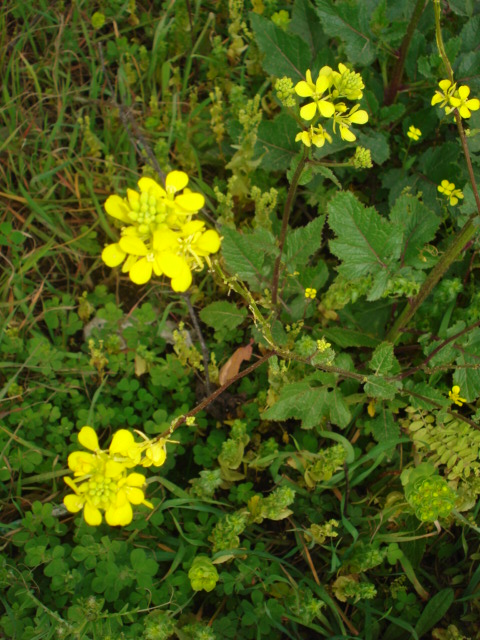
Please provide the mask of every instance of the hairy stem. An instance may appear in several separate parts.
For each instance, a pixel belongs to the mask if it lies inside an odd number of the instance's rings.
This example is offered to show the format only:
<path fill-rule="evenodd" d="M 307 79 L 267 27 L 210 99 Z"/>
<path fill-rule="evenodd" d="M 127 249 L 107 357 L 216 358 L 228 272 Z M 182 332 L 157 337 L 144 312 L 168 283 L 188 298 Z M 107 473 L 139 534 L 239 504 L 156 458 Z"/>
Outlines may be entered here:
<path fill-rule="evenodd" d="M 393 70 L 391 80 L 384 93 L 384 104 L 388 106 L 394 102 L 402 81 L 406 57 L 410 44 L 412 38 L 421 16 L 427 4 L 428 0 L 417 0 L 411 19 L 401 45 L 400 52 Z"/>
<path fill-rule="evenodd" d="M 300 177 L 307 160 L 307 155 L 304 153 L 294 173 L 288 192 L 284 208 L 279 244 L 279 253 L 275 261 L 272 285 L 272 304 L 276 307 L 278 294 L 279 277 L 282 255 L 287 233 L 289 219 L 296 191 Z"/>

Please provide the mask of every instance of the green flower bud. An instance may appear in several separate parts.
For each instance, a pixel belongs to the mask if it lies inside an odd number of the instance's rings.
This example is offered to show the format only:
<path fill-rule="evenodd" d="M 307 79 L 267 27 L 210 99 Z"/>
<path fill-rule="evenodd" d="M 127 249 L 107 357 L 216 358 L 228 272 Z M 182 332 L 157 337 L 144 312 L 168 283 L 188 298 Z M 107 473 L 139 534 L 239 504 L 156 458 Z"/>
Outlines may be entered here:
<path fill-rule="evenodd" d="M 208 592 L 212 591 L 215 587 L 219 579 L 218 571 L 208 556 L 197 556 L 194 560 L 188 574 L 193 591 L 199 591 L 204 590 Z"/>

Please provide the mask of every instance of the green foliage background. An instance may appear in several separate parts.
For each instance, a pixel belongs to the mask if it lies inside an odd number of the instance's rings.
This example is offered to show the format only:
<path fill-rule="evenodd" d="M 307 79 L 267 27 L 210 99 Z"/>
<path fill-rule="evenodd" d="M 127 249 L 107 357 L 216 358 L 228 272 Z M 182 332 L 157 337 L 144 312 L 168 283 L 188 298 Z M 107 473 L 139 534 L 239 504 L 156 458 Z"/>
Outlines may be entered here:
<path fill-rule="evenodd" d="M 436 46 L 433 2 L 425 4 L 402 59 L 402 46 L 419 2 L 374 0 L 230 0 L 13 2 L 0 14 L 2 101 L 0 108 L 0 260 L 0 480 L 2 487 L 0 633 L 19 640 L 41 638 L 190 640 L 279 638 L 452 639 L 479 638 L 478 561 L 480 298 L 477 288 L 478 235 L 476 231 L 400 335 L 392 338 L 392 326 L 404 306 L 411 303 L 465 225 L 479 220 L 455 121 L 429 103 L 445 68 Z M 216 272 L 198 274 L 189 299 L 196 310 L 209 354 L 211 383 L 238 347 L 253 345 L 251 364 L 274 348 L 270 358 L 197 415 L 195 425 L 176 429 L 164 466 L 149 475 L 147 494 L 155 510 L 140 507 L 126 528 L 91 527 L 62 507 L 67 455 L 78 447 L 76 434 L 83 425 L 93 425 L 104 445 L 118 428 L 140 429 L 151 437 L 164 433 L 175 419 L 193 409 L 206 396 L 201 345 L 183 296 L 173 294 L 160 279 L 140 289 L 99 260 L 103 245 L 118 238 L 118 230 L 102 209 L 107 196 L 133 187 L 141 174 L 156 177 L 152 154 L 164 173 L 177 168 L 190 174 L 192 188 L 206 195 L 205 219 L 218 226 L 224 241 Z M 357 130 L 358 144 L 370 150 L 374 168 L 356 171 L 349 162 L 356 147 L 338 138 L 314 152 L 300 179 L 281 262 L 278 312 L 271 297 L 283 210 L 300 156 L 298 110 L 281 107 L 274 80 L 286 76 L 298 83 L 307 71 L 342 62 L 362 74 L 368 124 Z M 471 0 L 441 2 L 443 38 L 456 78 L 480 95 L 480 7 Z M 419 517 L 418 502 L 434 501 L 427 482 L 432 476 L 451 502 L 428 521 Z M 468 121 L 468 147 L 477 184 L 480 172 L 479 110 Z M 436 189 L 443 178 L 454 182 L 466 195 L 459 207 L 449 207 Z M 467 404 L 453 407 L 447 392 L 457 384 Z M 412 124 L 422 130 L 420 142 L 410 143 L 405 133 Z M 316 301 L 305 299 L 305 287 L 317 289 Z"/>

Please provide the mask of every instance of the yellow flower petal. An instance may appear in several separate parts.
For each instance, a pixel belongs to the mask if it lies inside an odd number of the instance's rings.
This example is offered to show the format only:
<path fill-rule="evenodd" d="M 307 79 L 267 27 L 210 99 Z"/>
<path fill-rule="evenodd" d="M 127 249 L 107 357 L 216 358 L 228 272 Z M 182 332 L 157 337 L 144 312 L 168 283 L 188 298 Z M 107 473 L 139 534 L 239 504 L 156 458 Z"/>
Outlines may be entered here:
<path fill-rule="evenodd" d="M 139 201 L 140 197 L 140 194 L 136 191 L 131 189 L 127 189 L 127 196 L 128 202 L 131 208 L 134 209 Z"/>
<path fill-rule="evenodd" d="M 187 192 L 179 195 L 175 198 L 175 204 L 179 206 L 189 212 L 195 212 L 200 210 L 204 206 L 205 202 L 204 196 L 198 193 L 191 192 Z"/>
<path fill-rule="evenodd" d="M 145 483 L 145 477 L 143 474 L 137 473 L 130 473 L 125 480 L 125 484 L 132 487 L 142 487 Z"/>
<path fill-rule="evenodd" d="M 115 267 L 121 264 L 125 258 L 126 254 L 120 247 L 119 243 L 115 243 L 107 246 L 103 249 L 101 257 L 105 264 L 110 267 Z"/>
<path fill-rule="evenodd" d="M 357 124 L 363 124 L 367 122 L 368 120 L 368 114 L 366 111 L 362 110 L 358 110 L 350 115 L 349 119 L 352 123 Z"/>
<path fill-rule="evenodd" d="M 172 230 L 166 227 L 159 230 L 155 231 L 153 237 L 153 247 L 154 251 L 164 251 L 172 248 L 178 246 L 178 237 L 176 233 Z"/>
<path fill-rule="evenodd" d="M 128 501 L 133 504 L 137 505 L 142 503 L 145 497 L 143 491 L 136 487 L 125 487 L 125 491 L 127 495 Z"/>
<path fill-rule="evenodd" d="M 156 262 L 158 263 L 158 267 L 170 278 L 175 277 L 178 273 L 182 272 L 185 267 L 188 269 L 188 266 L 185 259 L 173 253 L 169 252 L 164 252 L 156 255 Z"/>
<path fill-rule="evenodd" d="M 312 120 L 316 114 L 317 106 L 315 102 L 313 102 L 303 106 L 300 110 L 300 116 L 305 120 Z"/>
<path fill-rule="evenodd" d="M 142 192 L 146 192 L 152 195 L 156 198 L 165 198 L 167 194 L 163 188 L 154 180 L 150 178 L 146 177 L 142 177 L 138 182 L 138 186 Z"/>
<path fill-rule="evenodd" d="M 200 238 L 196 244 L 195 243 L 195 248 L 203 253 L 203 255 L 207 255 L 213 253 L 215 253 L 219 250 L 221 242 L 219 234 L 214 230 L 207 230 Z"/>
<path fill-rule="evenodd" d="M 107 523 L 111 526 L 125 526 L 131 523 L 133 516 L 133 512 L 130 503 L 126 500 L 122 505 L 118 507 L 113 505 L 108 508 L 105 513 L 105 518 Z"/>
<path fill-rule="evenodd" d="M 341 125 L 340 128 L 340 134 L 342 139 L 347 141 L 352 142 L 356 140 L 356 136 L 348 129 L 348 127 Z"/>
<path fill-rule="evenodd" d="M 86 452 L 80 451 L 75 451 L 68 455 L 68 466 L 71 470 L 75 472 L 75 475 L 85 475 L 91 472 L 95 467 L 98 460 L 94 455 Z"/>
<path fill-rule="evenodd" d="M 114 435 L 111 443 L 109 449 L 109 454 L 122 453 L 128 456 L 128 450 L 132 448 L 137 447 L 133 436 L 129 430 L 123 429 L 119 429 Z"/>
<path fill-rule="evenodd" d="M 180 171 L 173 171 L 168 173 L 165 180 L 166 188 L 169 193 L 180 191 L 184 189 L 187 185 L 189 181 L 188 175 L 184 172 Z"/>
<path fill-rule="evenodd" d="M 331 117 L 333 116 L 335 112 L 335 108 L 334 104 L 325 100 L 320 100 L 317 104 L 319 111 L 323 117 Z"/>
<path fill-rule="evenodd" d="M 128 273 L 137 260 L 138 260 L 138 256 L 133 255 L 129 255 L 131 256 L 128 256 L 125 262 L 122 267 L 122 273 Z"/>
<path fill-rule="evenodd" d="M 129 276 L 132 281 L 136 284 L 140 285 L 144 284 L 150 280 L 152 276 L 153 268 L 153 263 L 149 261 L 145 258 L 140 258 L 131 268 L 129 272 Z"/>
<path fill-rule="evenodd" d="M 112 460 L 108 460 L 105 464 L 105 469 L 104 474 L 106 478 L 115 478 L 122 475 L 125 469 L 125 467 L 123 463 Z"/>
<path fill-rule="evenodd" d="M 120 248 L 126 253 L 138 256 L 144 256 L 148 254 L 148 250 L 144 242 L 139 238 L 135 236 L 123 236 L 119 242 Z"/>
<path fill-rule="evenodd" d="M 185 267 L 180 271 L 171 280 L 171 286 L 174 291 L 179 292 L 183 292 L 187 290 L 191 284 L 192 280 L 192 275 L 188 266 L 185 262 Z"/>
<path fill-rule="evenodd" d="M 100 510 L 92 505 L 88 502 L 86 502 L 84 508 L 84 516 L 85 520 L 89 525 L 93 526 L 97 526 L 101 524 L 102 520 L 102 516 Z"/>
<path fill-rule="evenodd" d="M 182 230 L 182 236 L 187 237 L 196 233 L 204 228 L 205 224 L 202 220 L 193 220 L 183 225 Z"/>
<path fill-rule="evenodd" d="M 299 81 L 296 85 L 294 89 L 297 94 L 301 97 L 311 97 L 313 94 L 313 90 L 311 86 L 304 81 Z"/>
<path fill-rule="evenodd" d="M 63 502 L 68 511 L 74 513 L 79 512 L 83 508 L 85 500 L 82 497 L 75 494 L 69 494 L 64 497 Z"/>
<path fill-rule="evenodd" d="M 131 222 L 128 216 L 130 210 L 124 199 L 117 195 L 110 195 L 106 201 L 104 206 L 107 213 L 111 216 L 124 222 Z"/>
<path fill-rule="evenodd" d="M 86 448 L 90 450 L 95 451 L 99 450 L 99 446 L 98 439 L 96 433 L 92 427 L 88 426 L 83 426 L 78 435 L 78 441 Z"/>
<path fill-rule="evenodd" d="M 330 76 L 320 74 L 317 79 L 317 80 L 315 84 L 316 92 L 317 94 L 321 94 L 325 92 L 328 88 L 330 84 L 329 77 Z"/>

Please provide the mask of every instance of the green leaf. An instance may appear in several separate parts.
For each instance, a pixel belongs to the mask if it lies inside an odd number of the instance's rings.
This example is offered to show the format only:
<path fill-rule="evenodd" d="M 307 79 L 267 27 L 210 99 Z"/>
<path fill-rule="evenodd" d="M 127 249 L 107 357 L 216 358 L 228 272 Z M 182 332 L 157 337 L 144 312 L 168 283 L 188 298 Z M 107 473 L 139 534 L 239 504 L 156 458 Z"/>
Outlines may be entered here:
<path fill-rule="evenodd" d="M 397 391 L 401 388 L 401 383 L 397 381 L 393 382 L 385 380 L 384 378 L 373 376 L 367 376 L 367 382 L 365 383 L 364 390 L 367 395 L 371 397 L 387 400 L 393 400 Z"/>
<path fill-rule="evenodd" d="M 331 340 L 336 345 L 343 348 L 354 347 L 376 347 L 380 341 L 375 338 L 356 330 L 345 328 L 332 328 L 324 330 L 323 334 L 327 340 Z"/>
<path fill-rule="evenodd" d="M 225 301 L 218 301 L 210 304 L 201 310 L 199 314 L 202 321 L 209 326 L 216 330 L 223 329 L 232 330 L 241 324 L 247 315 L 247 310 L 244 308 L 239 308 L 233 303 Z"/>
<path fill-rule="evenodd" d="M 384 270 L 388 271 L 388 265 L 400 257 L 402 231 L 380 216 L 373 207 L 366 209 L 350 192 L 339 192 L 328 205 L 328 224 L 337 235 L 337 239 L 330 241 L 331 250 L 343 263 L 338 267 L 338 271 L 347 278 L 357 278 L 370 274 L 376 274 Z"/>
<path fill-rule="evenodd" d="M 352 416 L 350 411 L 340 390 L 336 389 L 328 395 L 328 400 L 330 412 L 330 419 L 333 424 L 337 425 L 341 428 L 346 428 L 351 420 Z"/>
<path fill-rule="evenodd" d="M 480 396 L 480 370 L 473 368 L 473 365 L 479 366 L 480 362 L 480 329 L 477 328 L 470 332 L 462 344 L 462 351 L 456 360 L 456 364 L 461 366 L 455 370 L 453 377 L 454 384 L 460 386 L 461 390 L 461 396 L 466 398 L 470 403 Z"/>
<path fill-rule="evenodd" d="M 273 120 L 263 120 L 259 125 L 254 159 L 258 159 L 262 155 L 260 167 L 268 171 L 285 171 L 289 167 L 292 160 L 298 153 L 300 149 L 300 144 L 295 141 L 295 137 L 300 130 L 299 126 L 294 119 L 285 113 L 282 113 Z"/>
<path fill-rule="evenodd" d="M 289 30 L 297 34 L 304 42 L 308 43 L 313 56 L 318 49 L 323 46 L 327 46 L 327 39 L 322 29 L 319 18 L 308 0 L 296 0 L 294 4 L 291 17 L 291 21 L 288 26 Z"/>
<path fill-rule="evenodd" d="M 376 375 L 388 373 L 395 365 L 399 368 L 398 362 L 395 357 L 394 354 L 393 344 L 387 342 L 383 342 L 377 346 L 369 363 L 369 367 L 374 371 Z"/>
<path fill-rule="evenodd" d="M 400 435 L 400 428 L 394 420 L 392 412 L 390 408 L 385 406 L 385 403 L 383 403 L 378 409 L 378 414 L 372 420 L 368 422 L 368 426 L 371 430 L 373 436 L 378 443 L 386 443 L 391 442 L 392 446 L 390 447 L 393 449 L 397 446 Z"/>
<path fill-rule="evenodd" d="M 294 270 L 306 266 L 308 260 L 316 251 L 320 249 L 322 242 L 322 232 L 325 220 L 325 214 L 315 219 L 304 227 L 288 232 L 285 250 L 285 262 L 289 270 Z"/>
<path fill-rule="evenodd" d="M 397 199 L 390 215 L 390 220 L 396 225 L 402 226 L 404 230 L 403 235 L 400 266 L 411 266 L 417 268 L 422 268 L 426 265 L 421 259 L 421 251 L 426 244 L 433 240 L 442 220 L 415 197 L 404 195 Z"/>
<path fill-rule="evenodd" d="M 241 233 L 233 229 L 225 227 L 221 230 L 223 236 L 222 247 L 223 253 L 229 272 L 236 275 L 247 282 L 257 290 L 262 289 L 266 286 L 270 274 L 273 268 L 273 260 L 278 251 L 273 234 L 260 227 L 251 233 Z"/>
<path fill-rule="evenodd" d="M 278 27 L 270 20 L 252 12 L 250 15 L 251 25 L 256 37 L 256 42 L 260 50 L 264 55 L 262 66 L 266 72 L 279 78 L 286 76 L 290 77 L 295 83 L 304 79 L 306 70 L 310 67 L 311 53 L 307 43 L 297 35 L 289 33 Z"/>
<path fill-rule="evenodd" d="M 375 58 L 375 47 L 367 24 L 362 25 L 362 16 L 371 15 L 370 8 L 364 7 L 365 2 L 356 4 L 348 3 L 339 3 L 333 4 L 332 0 L 316 0 L 316 11 L 321 20 L 324 31 L 331 37 L 337 37 L 342 40 L 350 63 L 366 66 L 371 64 Z"/>
<path fill-rule="evenodd" d="M 383 133 L 379 131 L 371 131 L 366 132 L 357 128 L 355 131 L 357 135 L 357 143 L 371 151 L 372 159 L 374 163 L 379 165 L 384 163 L 390 156 L 390 148 L 388 142 L 387 136 Z"/>
<path fill-rule="evenodd" d="M 302 420 L 302 427 L 306 429 L 312 428 L 320 423 L 322 416 L 326 416 L 329 411 L 327 387 L 314 387 L 307 381 L 303 381 L 297 383 L 287 384 L 281 390 L 278 398 L 274 405 L 262 413 L 262 419 L 275 420 L 286 420 L 290 418 L 294 418 Z"/>
<path fill-rule="evenodd" d="M 426 634 L 437 623 L 442 620 L 452 604 L 454 600 L 454 592 L 452 588 L 445 588 L 430 599 L 426 605 L 415 627 L 415 630 L 420 638 Z"/>

